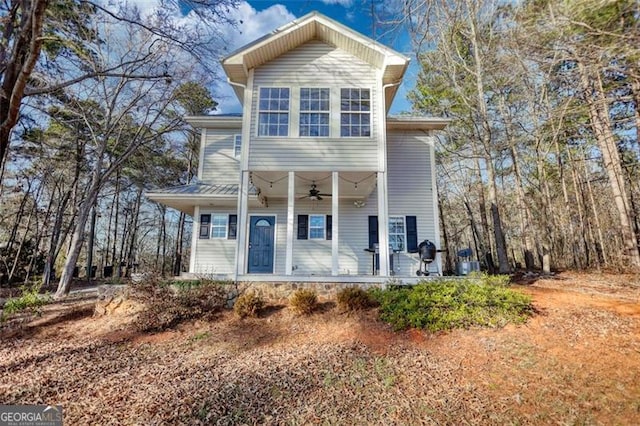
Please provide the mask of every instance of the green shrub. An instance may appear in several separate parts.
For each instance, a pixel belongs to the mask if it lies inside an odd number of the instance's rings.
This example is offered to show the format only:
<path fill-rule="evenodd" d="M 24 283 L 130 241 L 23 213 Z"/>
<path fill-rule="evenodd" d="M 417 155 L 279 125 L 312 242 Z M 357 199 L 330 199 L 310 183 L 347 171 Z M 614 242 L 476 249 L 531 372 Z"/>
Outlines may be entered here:
<path fill-rule="evenodd" d="M 255 317 L 258 313 L 265 305 L 264 300 L 257 295 L 253 292 L 246 292 L 239 296 L 235 302 L 233 308 L 236 314 L 242 318 L 249 317 Z"/>
<path fill-rule="evenodd" d="M 362 310 L 367 309 L 375 305 L 375 302 L 370 294 L 366 291 L 359 287 L 348 287 L 337 292 L 337 303 L 340 308 L 346 311 Z"/>
<path fill-rule="evenodd" d="M 49 302 L 50 298 L 48 295 L 43 295 L 39 294 L 39 286 L 28 287 L 24 286 L 22 289 L 22 293 L 20 297 L 10 299 L 6 301 L 2 311 L 1 321 L 5 321 L 10 316 L 18 312 L 28 309 L 34 314 L 39 314 L 41 311 L 41 307 Z"/>
<path fill-rule="evenodd" d="M 519 323 L 524 322 L 534 312 L 530 297 L 506 288 L 505 280 L 481 276 L 462 279 L 454 279 L 423 282 L 413 287 L 385 290 L 375 289 L 372 294 L 380 305 L 380 318 L 398 330 L 414 327 L 427 329 L 433 331 L 479 326 L 498 327 L 510 322 Z"/>
<path fill-rule="evenodd" d="M 199 281 L 197 285 L 188 285 L 178 286 L 175 290 L 164 282 L 154 279 L 149 279 L 134 286 L 134 297 L 141 301 L 145 304 L 145 308 L 138 316 L 135 327 L 140 331 L 159 331 L 173 327 L 186 320 L 202 317 L 211 317 L 224 309 L 230 300 L 233 288 L 225 281 L 215 281 L 205 280 Z"/>
<path fill-rule="evenodd" d="M 307 315 L 312 313 L 317 307 L 317 296 L 316 292 L 310 289 L 298 289 L 290 295 L 289 302 L 290 306 L 293 311 L 299 314 L 303 314 Z"/>

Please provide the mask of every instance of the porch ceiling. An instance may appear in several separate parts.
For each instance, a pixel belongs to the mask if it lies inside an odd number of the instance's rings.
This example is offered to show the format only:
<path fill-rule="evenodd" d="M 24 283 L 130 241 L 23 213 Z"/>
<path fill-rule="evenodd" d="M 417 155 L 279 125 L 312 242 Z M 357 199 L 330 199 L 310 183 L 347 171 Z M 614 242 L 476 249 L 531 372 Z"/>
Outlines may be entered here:
<path fill-rule="evenodd" d="M 339 172 L 339 199 L 366 199 L 376 187 L 376 172 Z M 261 194 L 269 198 L 288 198 L 288 172 L 278 171 L 255 171 L 251 173 L 251 181 L 254 186 L 259 189 Z M 295 189 L 296 199 L 308 195 L 312 185 L 315 184 L 318 191 L 323 194 L 331 194 L 332 190 L 332 172 L 295 172 Z M 327 196 L 323 196 L 323 199 L 331 199 Z"/>

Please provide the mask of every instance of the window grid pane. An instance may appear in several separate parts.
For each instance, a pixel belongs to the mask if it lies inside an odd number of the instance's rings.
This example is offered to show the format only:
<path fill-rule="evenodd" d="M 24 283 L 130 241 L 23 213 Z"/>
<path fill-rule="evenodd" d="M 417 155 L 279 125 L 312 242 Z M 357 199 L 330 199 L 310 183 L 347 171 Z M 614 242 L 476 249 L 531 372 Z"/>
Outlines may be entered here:
<path fill-rule="evenodd" d="M 236 158 L 241 156 L 241 135 L 235 135 L 234 140 L 234 155 Z"/>
<path fill-rule="evenodd" d="M 213 214 L 212 219 L 211 238 L 227 238 L 227 231 L 228 215 L 224 214 L 225 215 L 219 214 Z"/>
<path fill-rule="evenodd" d="M 341 89 L 341 137 L 367 137 L 371 135 L 370 124 L 370 89 L 348 88 L 350 89 Z"/>
<path fill-rule="evenodd" d="M 394 251 L 403 251 L 405 248 L 405 223 L 403 217 L 389 217 L 389 241 L 390 245 Z"/>
<path fill-rule="evenodd" d="M 311 215 L 309 218 L 309 239 L 325 239 L 325 215 Z"/>
<path fill-rule="evenodd" d="M 289 110 L 289 88 L 260 88 L 258 132 L 259 136 L 288 136 Z"/>
<path fill-rule="evenodd" d="M 321 137 L 328 137 L 330 128 L 329 124 L 330 92 L 328 88 L 300 88 L 300 101 L 299 132 L 300 136 Z"/>

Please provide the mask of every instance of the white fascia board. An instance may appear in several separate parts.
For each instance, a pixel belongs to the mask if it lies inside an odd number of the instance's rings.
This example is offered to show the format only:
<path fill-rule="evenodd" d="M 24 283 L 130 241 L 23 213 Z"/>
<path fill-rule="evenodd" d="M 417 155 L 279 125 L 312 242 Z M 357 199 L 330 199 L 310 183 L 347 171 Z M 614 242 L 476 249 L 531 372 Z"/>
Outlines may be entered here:
<path fill-rule="evenodd" d="M 195 127 L 200 128 L 223 129 L 240 129 L 242 126 L 242 116 L 217 116 L 213 115 L 211 116 L 188 116 L 184 117 L 185 121 Z"/>
<path fill-rule="evenodd" d="M 386 122 L 387 130 L 442 130 L 453 120 L 449 119 L 432 117 L 401 116 L 399 117 L 387 117 Z"/>

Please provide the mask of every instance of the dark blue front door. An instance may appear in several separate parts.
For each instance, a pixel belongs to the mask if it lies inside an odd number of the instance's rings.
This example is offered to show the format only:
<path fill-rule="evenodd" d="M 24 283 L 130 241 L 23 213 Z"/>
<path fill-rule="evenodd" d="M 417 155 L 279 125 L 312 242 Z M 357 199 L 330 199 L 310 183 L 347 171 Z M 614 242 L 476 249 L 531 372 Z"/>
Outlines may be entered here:
<path fill-rule="evenodd" d="M 248 273 L 273 273 L 274 249 L 274 238 L 275 216 L 251 216 L 250 221 L 249 246 L 248 255 Z"/>

